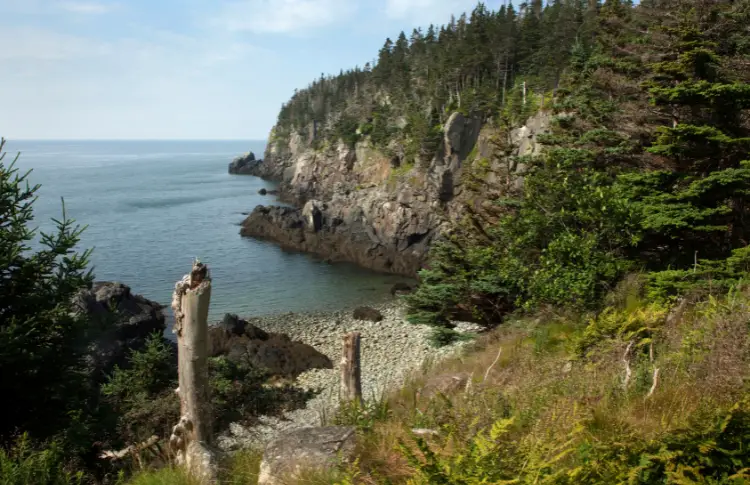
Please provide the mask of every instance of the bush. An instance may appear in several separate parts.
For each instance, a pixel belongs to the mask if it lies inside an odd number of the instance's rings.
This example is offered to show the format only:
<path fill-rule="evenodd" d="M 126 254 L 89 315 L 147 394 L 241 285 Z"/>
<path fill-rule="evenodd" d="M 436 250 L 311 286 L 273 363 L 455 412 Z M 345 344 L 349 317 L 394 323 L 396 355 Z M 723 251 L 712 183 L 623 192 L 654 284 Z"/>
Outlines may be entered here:
<path fill-rule="evenodd" d="M 458 332 L 452 329 L 443 327 L 437 327 L 433 329 L 428 337 L 428 341 L 431 346 L 438 348 L 462 341 L 467 341 L 472 340 L 472 336 L 468 334 Z"/>
<path fill-rule="evenodd" d="M 148 339 L 143 349 L 136 352 L 132 352 L 128 359 L 128 365 L 124 368 L 116 367 L 108 381 L 101 389 L 107 403 L 117 416 L 117 429 L 120 441 L 112 445 L 117 446 L 142 442 L 154 435 L 161 437 L 168 436 L 172 427 L 179 421 L 179 400 L 174 391 L 177 386 L 177 377 L 176 360 L 172 347 L 158 334 L 153 334 Z"/>
<path fill-rule="evenodd" d="M 200 481 L 190 476 L 184 469 L 175 467 L 168 467 L 157 470 L 142 471 L 126 481 L 118 482 L 118 485 L 201 485 Z"/>
<path fill-rule="evenodd" d="M 75 473 L 66 470 L 63 450 L 55 441 L 45 448 L 40 450 L 34 449 L 27 434 L 23 434 L 11 448 L 8 452 L 0 448 L 0 485 L 65 485 L 82 484 L 84 476 L 81 472 Z"/>

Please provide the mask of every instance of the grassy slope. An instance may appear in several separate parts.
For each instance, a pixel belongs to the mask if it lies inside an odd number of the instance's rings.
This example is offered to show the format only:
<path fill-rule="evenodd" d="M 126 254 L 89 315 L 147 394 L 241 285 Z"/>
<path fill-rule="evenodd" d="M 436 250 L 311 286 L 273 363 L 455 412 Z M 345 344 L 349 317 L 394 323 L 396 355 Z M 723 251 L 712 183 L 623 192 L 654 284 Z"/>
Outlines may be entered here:
<path fill-rule="evenodd" d="M 346 483 L 437 484 L 522 483 L 748 483 L 750 472 L 750 421 L 746 399 L 750 359 L 750 290 L 745 288 L 723 296 L 669 309 L 644 303 L 637 296 L 632 281 L 611 300 L 611 307 L 597 316 L 548 313 L 517 320 L 485 336 L 463 355 L 425 371 L 381 403 L 370 403 L 365 410 L 343 412 L 338 421 L 357 423 L 361 436 L 357 464 L 338 473 L 303 477 L 289 484 Z M 256 483 L 258 455 L 246 452 L 227 465 L 226 484 Z M 419 396 L 425 381 L 434 376 L 461 373 L 471 374 L 470 385 L 446 394 Z M 415 427 L 436 430 L 440 435 L 421 440 L 410 433 Z M 142 475 L 133 484 L 188 483 L 183 481 L 147 481 Z M 625 387 L 626 361 L 632 372 Z M 653 380 L 655 368 L 659 370 L 656 386 Z"/>

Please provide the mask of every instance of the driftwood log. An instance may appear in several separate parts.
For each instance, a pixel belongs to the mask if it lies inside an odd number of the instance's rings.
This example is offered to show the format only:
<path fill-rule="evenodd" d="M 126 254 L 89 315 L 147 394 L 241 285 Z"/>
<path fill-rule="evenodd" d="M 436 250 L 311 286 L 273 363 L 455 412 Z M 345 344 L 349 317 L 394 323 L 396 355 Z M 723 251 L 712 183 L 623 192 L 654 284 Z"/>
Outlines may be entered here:
<path fill-rule="evenodd" d="M 178 465 L 184 466 L 192 476 L 204 483 L 215 483 L 217 478 L 216 452 L 211 447 L 212 439 L 209 378 L 208 373 L 208 314 L 211 292 L 211 281 L 207 266 L 195 260 L 191 273 L 176 283 L 172 304 L 175 320 L 173 332 L 177 335 L 178 351 L 178 393 L 181 406 L 181 417 L 179 423 L 174 426 L 170 440 L 170 446 L 175 454 Z"/>

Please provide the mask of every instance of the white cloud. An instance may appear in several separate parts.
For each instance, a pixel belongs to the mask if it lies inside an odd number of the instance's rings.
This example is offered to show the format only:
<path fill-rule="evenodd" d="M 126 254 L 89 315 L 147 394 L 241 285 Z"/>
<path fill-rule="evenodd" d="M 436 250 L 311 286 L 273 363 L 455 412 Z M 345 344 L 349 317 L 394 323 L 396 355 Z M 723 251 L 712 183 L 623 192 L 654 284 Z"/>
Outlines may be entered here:
<path fill-rule="evenodd" d="M 192 36 L 142 27 L 128 36 L 105 41 L 92 37 L 63 34 L 50 28 L 32 27 L 0 28 L 0 46 L 0 57 L 5 73 L 0 79 L 0 92 L 7 94 L 0 115 L 0 134 L 10 138 L 126 138 L 241 137 L 252 133 L 259 137 L 267 128 L 250 107 L 275 111 L 277 105 L 266 106 L 270 101 L 252 98 L 248 84 L 254 79 L 256 66 L 272 62 L 267 51 L 224 34 Z"/>
<path fill-rule="evenodd" d="M 462 13 L 471 11 L 477 4 L 476 0 L 386 0 L 385 5 L 385 12 L 388 17 L 399 20 L 406 20 L 423 24 L 433 23 L 440 24 L 447 24 L 451 15 L 459 16 Z"/>
<path fill-rule="evenodd" d="M 88 15 L 97 14 L 103 14 L 111 11 L 116 8 L 116 4 L 111 4 L 99 2 L 86 2 L 73 1 L 69 2 L 63 2 L 59 4 L 59 7 L 66 11 L 77 14 L 84 14 Z"/>
<path fill-rule="evenodd" d="M 40 15 L 52 15 L 61 13 L 61 12 L 74 15 L 98 15 L 108 13 L 119 7 L 118 3 L 102 1 L 86 0 L 0 0 L 0 11 L 4 11 L 14 13 L 18 13 Z"/>
<path fill-rule="evenodd" d="M 102 56 L 111 53 L 111 46 L 106 43 L 71 35 L 63 34 L 45 29 L 33 27 L 12 27 L 0 29 L 0 45 L 5 46 L 0 51 L 0 59 L 7 60 L 16 59 L 26 61 L 60 61 L 77 58 Z"/>
<path fill-rule="evenodd" d="M 346 18 L 356 8 L 351 0 L 245 0 L 226 3 L 212 22 L 230 31 L 249 31 L 259 33 L 296 33 L 326 26 Z"/>

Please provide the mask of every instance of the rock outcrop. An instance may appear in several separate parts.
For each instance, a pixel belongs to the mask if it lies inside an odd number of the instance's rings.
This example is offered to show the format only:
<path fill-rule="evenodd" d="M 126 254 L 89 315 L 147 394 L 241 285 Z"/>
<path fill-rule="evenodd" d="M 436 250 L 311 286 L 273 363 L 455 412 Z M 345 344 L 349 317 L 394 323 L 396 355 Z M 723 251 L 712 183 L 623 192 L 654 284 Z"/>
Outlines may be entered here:
<path fill-rule="evenodd" d="M 235 315 L 227 314 L 219 325 L 213 326 L 209 329 L 210 356 L 226 355 L 229 360 L 248 363 L 257 368 L 266 369 L 270 374 L 278 376 L 296 377 L 300 374 L 311 369 L 333 369 L 333 364 L 329 358 L 311 346 L 297 341 L 293 341 L 285 334 L 268 333 L 244 320 L 240 319 Z"/>
<path fill-rule="evenodd" d="M 130 351 L 142 349 L 147 338 L 154 333 L 162 334 L 165 329 L 165 319 L 162 309 L 162 305 L 132 293 L 130 287 L 118 282 L 96 282 L 90 290 L 80 292 L 74 300 L 78 313 L 86 315 L 90 323 L 90 331 L 95 337 L 87 358 L 91 375 L 95 378 L 101 378 L 112 371 L 115 365 L 123 366 Z"/>
<path fill-rule="evenodd" d="M 247 175 L 257 175 L 262 165 L 262 160 L 256 160 L 255 156 L 253 152 L 251 152 L 237 157 L 229 163 L 228 170 L 230 174 Z"/>
<path fill-rule="evenodd" d="M 367 268 L 400 274 L 412 275 L 418 271 L 427 248 L 427 242 L 423 239 L 430 234 L 425 225 L 424 229 L 425 233 L 417 233 L 410 239 L 402 240 L 395 235 L 391 236 L 392 245 L 385 245 L 374 228 L 366 220 L 362 211 L 343 212 L 344 208 L 335 206 L 338 210 L 330 210 L 328 204 L 308 205 L 301 209 L 273 206 L 257 206 L 242 224 L 241 235 L 272 241 L 289 250 L 311 253 L 331 262 L 342 261 L 353 262 Z"/>
<path fill-rule="evenodd" d="M 352 427 L 310 427 L 295 430 L 285 434 L 272 441 L 266 446 L 260 468 L 258 480 L 258 485 L 281 485 L 293 480 L 304 471 L 329 469 L 352 460 L 356 445 L 356 430 Z"/>
<path fill-rule="evenodd" d="M 311 139 L 304 139 L 297 131 L 286 137 L 276 137 L 267 147 L 264 161 L 253 162 L 252 174 L 280 181 L 280 197 L 302 208 L 257 207 L 242 224 L 241 235 L 271 240 L 289 249 L 315 253 L 326 259 L 351 261 L 373 269 L 413 276 L 423 264 L 430 246 L 446 227 L 462 217 L 467 203 L 481 206 L 485 198 L 504 191 L 521 189 L 524 166 L 515 155 L 538 153 L 537 136 L 547 130 L 550 120 L 549 115 L 541 114 L 531 118 L 524 127 L 507 134 L 488 124 L 483 126 L 481 120 L 455 113 L 444 123 L 443 138 L 433 158 L 425 161 L 417 156 L 408 157 L 395 142 L 385 149 L 374 146 L 366 135 L 352 146 L 340 142 L 319 150 L 314 147 Z M 481 178 L 490 188 L 472 192 L 467 185 L 466 171 L 476 171 L 481 168 Z M 498 149 L 498 145 L 514 147 L 510 157 L 505 149 Z"/>

